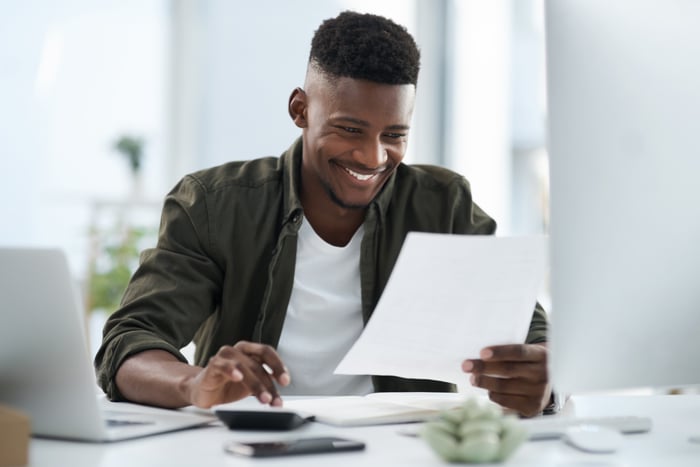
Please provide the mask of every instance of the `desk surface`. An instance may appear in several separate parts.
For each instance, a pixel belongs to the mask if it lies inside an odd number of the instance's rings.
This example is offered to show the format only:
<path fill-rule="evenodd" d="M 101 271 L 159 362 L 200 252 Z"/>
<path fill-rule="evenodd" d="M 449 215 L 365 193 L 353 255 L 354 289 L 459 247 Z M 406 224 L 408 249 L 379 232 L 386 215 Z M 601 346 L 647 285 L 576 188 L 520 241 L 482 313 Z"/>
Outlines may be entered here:
<path fill-rule="evenodd" d="M 36 466 L 115 467 L 166 466 L 244 466 L 248 465 L 305 466 L 429 466 L 450 465 L 441 461 L 422 440 L 397 434 L 401 425 L 346 428 L 338 428 L 316 423 L 311 423 L 297 430 L 281 433 L 239 432 L 230 431 L 221 424 L 177 433 L 165 434 L 143 439 L 107 444 L 94 444 L 33 439 L 30 448 L 30 466 Z M 622 448 L 613 454 L 586 454 L 555 440 L 527 442 L 503 465 L 588 467 L 621 466 L 637 467 L 700 466 L 700 443 L 689 442 L 690 436 L 700 436 L 700 395 L 674 395 L 670 396 L 577 396 L 569 400 L 562 416 L 574 415 L 584 416 L 638 415 L 651 417 L 653 421 L 652 432 L 626 436 Z M 222 445 L 233 440 L 266 440 L 325 435 L 336 435 L 361 440 L 367 443 L 367 451 L 360 452 L 301 456 L 272 459 L 248 459 L 225 453 Z"/>

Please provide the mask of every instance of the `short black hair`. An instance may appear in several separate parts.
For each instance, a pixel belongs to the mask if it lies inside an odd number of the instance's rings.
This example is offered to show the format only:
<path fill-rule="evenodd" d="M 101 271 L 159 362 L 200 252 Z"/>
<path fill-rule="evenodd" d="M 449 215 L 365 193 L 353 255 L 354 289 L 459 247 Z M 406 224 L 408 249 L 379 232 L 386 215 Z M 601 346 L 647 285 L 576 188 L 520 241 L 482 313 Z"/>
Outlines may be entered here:
<path fill-rule="evenodd" d="M 414 39 L 405 28 L 382 16 L 346 11 L 333 18 L 325 20 L 316 31 L 312 39 L 309 63 L 328 75 L 358 79 L 363 79 L 384 84 L 411 84 L 416 85 L 420 66 L 420 53 Z"/>

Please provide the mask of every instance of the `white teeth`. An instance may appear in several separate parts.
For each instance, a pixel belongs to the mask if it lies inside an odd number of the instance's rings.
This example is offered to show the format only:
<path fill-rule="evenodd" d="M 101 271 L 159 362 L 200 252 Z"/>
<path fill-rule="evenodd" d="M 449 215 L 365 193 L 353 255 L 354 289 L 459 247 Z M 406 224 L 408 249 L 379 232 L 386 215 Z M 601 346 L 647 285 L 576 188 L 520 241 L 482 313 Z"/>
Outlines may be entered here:
<path fill-rule="evenodd" d="M 374 176 L 376 174 L 361 174 L 353 171 L 347 168 L 344 168 L 346 171 L 348 173 L 357 179 L 361 181 L 365 181 L 368 180 Z"/>

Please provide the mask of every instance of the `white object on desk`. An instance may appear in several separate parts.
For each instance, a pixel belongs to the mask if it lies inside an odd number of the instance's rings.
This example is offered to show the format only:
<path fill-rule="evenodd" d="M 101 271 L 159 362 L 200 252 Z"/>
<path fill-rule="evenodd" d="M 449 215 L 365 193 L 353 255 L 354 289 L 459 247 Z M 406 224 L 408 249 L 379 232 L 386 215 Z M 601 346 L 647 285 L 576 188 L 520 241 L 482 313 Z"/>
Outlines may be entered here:
<path fill-rule="evenodd" d="M 565 435 L 566 431 L 570 428 L 584 425 L 605 427 L 613 429 L 621 433 L 629 434 L 638 433 L 644 433 L 650 431 L 652 427 L 652 422 L 649 417 L 633 416 L 629 415 L 627 416 L 622 415 L 618 416 L 582 417 L 556 416 L 545 416 L 521 420 L 520 422 L 528 431 L 530 440 L 556 439 Z"/>
<path fill-rule="evenodd" d="M 285 402 L 285 407 L 314 417 L 316 421 L 337 426 L 362 426 L 384 424 L 407 423 L 425 421 L 436 417 L 441 411 L 460 407 L 464 404 L 465 398 L 464 394 L 454 393 L 372 393 L 365 396 L 347 396 L 290 400 Z"/>
<path fill-rule="evenodd" d="M 623 441 L 623 437 L 621 433 L 615 429 L 599 425 L 587 425 L 575 425 L 566 429 L 563 438 L 566 443 L 576 448 L 586 452 L 595 453 L 611 453 L 618 450 Z"/>

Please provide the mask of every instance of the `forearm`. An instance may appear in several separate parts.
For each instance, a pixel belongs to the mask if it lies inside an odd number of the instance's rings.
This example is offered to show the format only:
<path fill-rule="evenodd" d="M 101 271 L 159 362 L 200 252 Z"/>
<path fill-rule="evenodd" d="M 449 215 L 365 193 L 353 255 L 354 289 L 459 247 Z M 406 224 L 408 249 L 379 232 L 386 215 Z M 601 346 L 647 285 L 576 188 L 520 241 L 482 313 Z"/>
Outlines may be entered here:
<path fill-rule="evenodd" d="M 121 394 L 127 399 L 133 402 L 169 408 L 177 408 L 191 405 L 189 390 L 191 381 L 201 372 L 202 368 L 183 363 L 170 353 L 162 350 L 148 350 L 134 355 L 125 360 L 116 373 L 115 382 Z"/>

